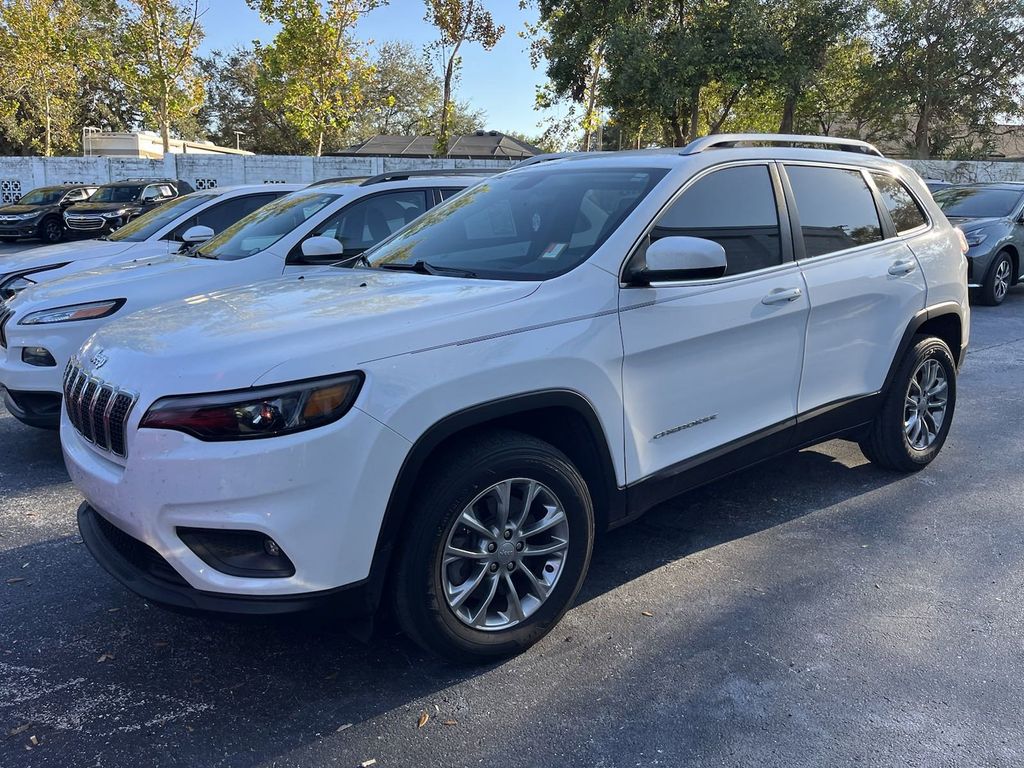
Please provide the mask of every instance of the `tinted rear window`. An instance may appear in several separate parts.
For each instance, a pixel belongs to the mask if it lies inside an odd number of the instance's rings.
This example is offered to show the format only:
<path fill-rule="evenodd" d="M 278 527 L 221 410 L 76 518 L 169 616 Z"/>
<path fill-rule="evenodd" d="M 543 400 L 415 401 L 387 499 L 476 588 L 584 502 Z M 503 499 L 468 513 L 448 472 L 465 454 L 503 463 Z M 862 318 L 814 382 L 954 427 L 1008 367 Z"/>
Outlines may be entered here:
<path fill-rule="evenodd" d="M 898 233 L 902 234 L 927 224 L 927 219 L 913 196 L 904 184 L 892 176 L 876 173 L 872 175 L 881 197 L 883 204 L 888 211 Z"/>
<path fill-rule="evenodd" d="M 793 190 L 802 231 L 806 257 L 820 256 L 882 240 L 882 233 L 874 198 L 862 174 L 854 170 L 808 166 L 787 166 L 786 170 Z"/>

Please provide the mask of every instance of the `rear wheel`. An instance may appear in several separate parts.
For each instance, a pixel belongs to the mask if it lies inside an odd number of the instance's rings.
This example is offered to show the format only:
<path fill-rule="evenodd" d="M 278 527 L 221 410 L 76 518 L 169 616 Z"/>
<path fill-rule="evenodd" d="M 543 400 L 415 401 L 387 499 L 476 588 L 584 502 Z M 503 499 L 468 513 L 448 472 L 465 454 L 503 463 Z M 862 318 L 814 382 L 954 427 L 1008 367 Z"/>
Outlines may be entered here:
<path fill-rule="evenodd" d="M 61 221 L 53 215 L 43 220 L 39 226 L 38 238 L 44 243 L 53 244 L 61 241 L 64 236 L 64 230 Z"/>
<path fill-rule="evenodd" d="M 1012 284 L 1013 276 L 1013 263 L 1009 252 L 1003 251 L 998 254 L 990 268 L 980 291 L 980 298 L 983 304 L 991 306 L 997 306 L 1003 303 Z"/>
<path fill-rule="evenodd" d="M 956 403 L 956 368 L 951 351 L 944 341 L 934 337 L 919 337 L 904 358 L 884 398 L 882 407 L 867 435 L 860 443 L 861 450 L 871 462 L 884 468 L 902 472 L 913 472 L 924 468 L 938 455 L 948 435 Z"/>
<path fill-rule="evenodd" d="M 589 494 L 582 477 L 566 456 L 549 444 L 522 433 L 502 432 L 476 439 L 445 455 L 432 465 L 438 473 L 424 481 L 415 494 L 395 581 L 395 608 L 400 625 L 409 636 L 426 649 L 458 662 L 480 662 L 521 652 L 545 636 L 571 605 L 588 570 L 594 535 L 594 516 Z"/>

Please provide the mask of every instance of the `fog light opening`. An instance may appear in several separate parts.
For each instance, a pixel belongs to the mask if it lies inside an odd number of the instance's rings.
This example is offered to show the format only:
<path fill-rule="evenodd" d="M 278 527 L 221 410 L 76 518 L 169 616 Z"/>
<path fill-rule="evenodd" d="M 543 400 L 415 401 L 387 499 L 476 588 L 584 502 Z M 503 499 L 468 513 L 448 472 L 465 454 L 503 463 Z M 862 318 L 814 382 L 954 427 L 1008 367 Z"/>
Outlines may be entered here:
<path fill-rule="evenodd" d="M 178 527 L 177 534 L 193 553 L 211 567 L 225 574 L 248 578 L 286 578 L 295 575 L 295 567 L 280 545 L 264 533 L 250 530 L 189 528 Z"/>
<path fill-rule="evenodd" d="M 46 349 L 42 347 L 26 347 L 22 349 L 22 361 L 27 364 L 40 367 L 56 367 L 57 363 L 51 353 Z"/>
<path fill-rule="evenodd" d="M 278 544 L 273 539 L 267 538 L 264 543 L 264 548 L 268 555 L 275 557 L 279 557 L 281 554 L 281 550 Z"/>

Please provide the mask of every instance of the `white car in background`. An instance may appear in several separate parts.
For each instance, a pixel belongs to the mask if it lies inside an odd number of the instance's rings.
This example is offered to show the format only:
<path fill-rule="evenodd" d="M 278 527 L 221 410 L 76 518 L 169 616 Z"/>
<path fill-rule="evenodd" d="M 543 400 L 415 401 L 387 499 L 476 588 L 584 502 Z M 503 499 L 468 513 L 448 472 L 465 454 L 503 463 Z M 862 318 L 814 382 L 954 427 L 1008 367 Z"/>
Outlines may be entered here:
<path fill-rule="evenodd" d="M 56 279 L 107 264 L 173 253 L 188 245 L 208 239 L 266 203 L 305 186 L 300 184 L 261 184 L 223 187 L 212 190 L 193 193 L 156 207 L 110 234 L 95 239 L 74 241 L 23 251 L 9 257 L 0 257 L 0 299 L 9 299 L 16 293 L 40 282 Z"/>
<path fill-rule="evenodd" d="M 93 333 L 115 316 L 224 289 L 317 270 L 344 259 L 357 259 L 363 252 L 400 229 L 443 200 L 480 180 L 479 175 L 407 172 L 359 180 L 337 180 L 321 182 L 272 201 L 199 246 L 180 254 L 161 254 L 88 269 L 77 274 L 26 287 L 0 306 L 0 381 L 7 409 L 24 424 L 43 428 L 56 428 L 59 422 L 63 372 L 69 360 Z"/>

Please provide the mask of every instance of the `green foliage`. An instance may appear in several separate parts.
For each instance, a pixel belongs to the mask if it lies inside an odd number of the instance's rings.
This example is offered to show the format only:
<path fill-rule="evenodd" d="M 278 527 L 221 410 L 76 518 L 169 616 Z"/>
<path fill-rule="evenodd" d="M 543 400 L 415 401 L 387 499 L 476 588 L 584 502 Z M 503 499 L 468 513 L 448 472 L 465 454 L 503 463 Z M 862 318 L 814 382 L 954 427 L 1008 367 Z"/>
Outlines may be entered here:
<path fill-rule="evenodd" d="M 452 94 L 453 87 L 461 61 L 459 54 L 463 44 L 478 42 L 486 50 L 491 50 L 498 42 L 504 33 L 504 26 L 495 24 L 492 15 L 483 5 L 483 0 L 425 0 L 426 8 L 425 20 L 438 30 L 439 38 L 432 48 L 440 57 L 443 65 L 442 96 L 439 122 L 436 137 L 436 152 L 440 155 L 446 154 L 452 130 L 454 100 Z"/>
<path fill-rule="evenodd" d="M 261 65 L 259 85 L 267 108 L 280 111 L 311 153 L 322 155 L 326 139 L 335 140 L 345 134 L 357 110 L 364 101 L 364 92 L 373 73 L 365 46 L 353 36 L 353 30 L 360 17 L 379 5 L 381 0 L 329 0 L 324 4 L 316 0 L 247 0 L 266 22 L 280 24 L 280 31 L 269 45 L 257 45 L 256 49 Z"/>
<path fill-rule="evenodd" d="M 192 119 L 203 102 L 204 83 L 195 58 L 196 50 L 203 37 L 198 0 L 123 0 L 126 7 L 126 19 L 120 35 L 118 55 L 110 61 L 111 69 L 134 95 L 145 121 L 157 126 L 162 136 L 164 152 L 168 152 L 171 129 L 178 125 L 194 125 Z"/>

